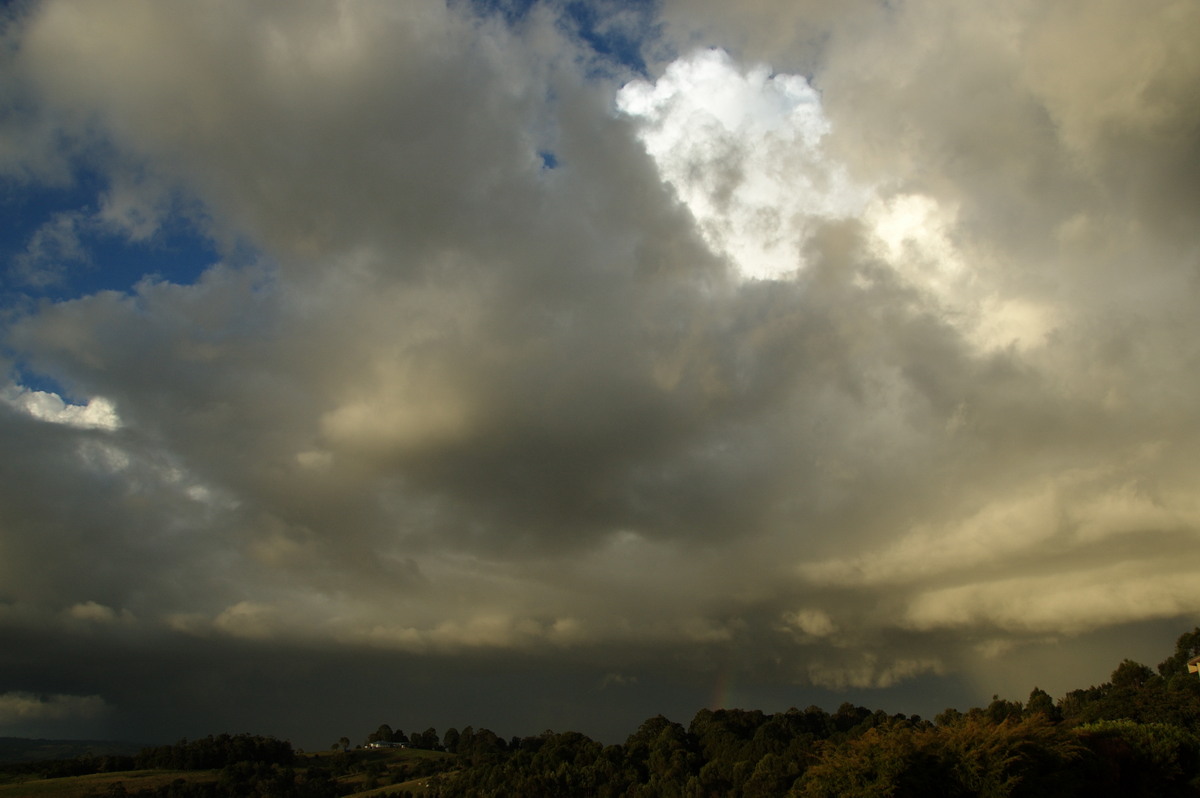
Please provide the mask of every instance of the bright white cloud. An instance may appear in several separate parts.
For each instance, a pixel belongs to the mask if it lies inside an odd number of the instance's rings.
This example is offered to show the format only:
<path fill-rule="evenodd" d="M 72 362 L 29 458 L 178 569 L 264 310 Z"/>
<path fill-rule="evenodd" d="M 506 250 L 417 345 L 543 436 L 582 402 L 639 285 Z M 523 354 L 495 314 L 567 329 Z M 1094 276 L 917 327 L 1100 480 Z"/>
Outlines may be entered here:
<path fill-rule="evenodd" d="M 822 222 L 852 218 L 861 220 L 872 237 L 872 251 L 978 347 L 986 351 L 1015 345 L 1025 348 L 1041 345 L 1054 326 L 1055 316 L 1049 307 L 1019 296 L 1008 296 L 990 278 L 992 252 L 966 248 L 956 232 L 958 208 L 923 194 L 882 195 L 879 187 L 854 181 L 825 142 L 832 129 L 818 94 L 802 76 L 774 73 L 762 66 L 743 71 L 724 50 L 701 50 L 670 63 L 654 84 L 641 79 L 626 84 L 617 95 L 617 108 L 638 122 L 639 137 L 661 174 L 695 218 L 705 241 L 746 277 L 775 278 L 794 274 L 804 265 L 809 238 Z"/>
<path fill-rule="evenodd" d="M 85 429 L 117 430 L 123 425 L 112 402 L 104 397 L 95 397 L 82 405 L 67 403 L 56 393 L 30 389 L 11 383 L 0 391 L 0 401 L 40 421 Z"/>
<path fill-rule="evenodd" d="M 830 129 L 818 95 L 801 75 L 774 74 L 764 65 L 744 70 L 723 50 L 711 49 L 698 51 L 670 64 L 654 84 L 639 80 L 626 84 L 617 95 L 617 109 L 639 122 L 639 136 L 662 176 L 692 213 L 707 243 L 719 254 L 728 257 L 743 276 L 774 279 L 794 273 L 804 262 L 803 250 L 814 221 L 857 216 L 866 202 L 868 191 L 852 182 L 843 167 L 827 155 L 821 141 Z"/>

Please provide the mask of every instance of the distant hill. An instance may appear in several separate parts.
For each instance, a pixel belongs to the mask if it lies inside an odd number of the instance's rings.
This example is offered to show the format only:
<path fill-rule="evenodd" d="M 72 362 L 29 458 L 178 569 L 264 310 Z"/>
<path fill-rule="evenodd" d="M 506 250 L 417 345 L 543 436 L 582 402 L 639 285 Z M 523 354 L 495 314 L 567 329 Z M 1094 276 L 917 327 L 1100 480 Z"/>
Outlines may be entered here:
<path fill-rule="evenodd" d="M 16 763 L 58 759 L 70 759 L 82 756 L 132 755 L 137 753 L 145 746 L 139 744 L 109 741 L 81 740 L 55 740 L 0 737 L 0 765 Z"/>

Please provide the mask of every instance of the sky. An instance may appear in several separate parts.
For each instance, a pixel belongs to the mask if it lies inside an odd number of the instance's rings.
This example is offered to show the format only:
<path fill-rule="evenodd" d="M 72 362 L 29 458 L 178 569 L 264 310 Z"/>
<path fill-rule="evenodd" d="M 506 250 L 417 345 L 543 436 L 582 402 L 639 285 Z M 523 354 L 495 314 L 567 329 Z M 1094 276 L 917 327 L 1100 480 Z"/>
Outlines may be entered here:
<path fill-rule="evenodd" d="M 388 724 L 408 731 L 485 726 L 506 737 L 572 729 L 615 743 L 656 713 L 685 723 L 702 707 L 864 706 L 920 715 L 1100 684 L 1124 657 L 1156 665 L 1200 616 L 1200 105 L 1200 4 L 1190 0 L 638 2 L 106 2 L 47 0 L 4 7 L 0 79 L 0 735 L 166 741 L 220 732 L 273 734 L 312 749 Z"/>

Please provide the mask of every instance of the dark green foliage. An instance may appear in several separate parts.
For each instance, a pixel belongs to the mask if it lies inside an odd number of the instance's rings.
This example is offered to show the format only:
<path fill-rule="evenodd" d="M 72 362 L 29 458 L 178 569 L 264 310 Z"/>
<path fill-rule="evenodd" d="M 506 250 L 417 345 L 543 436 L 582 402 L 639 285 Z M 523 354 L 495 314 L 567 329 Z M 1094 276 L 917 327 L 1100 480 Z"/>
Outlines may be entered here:
<path fill-rule="evenodd" d="M 508 749 L 508 745 L 504 740 L 488 729 L 482 728 L 477 731 L 468 726 L 461 732 L 458 747 L 458 755 L 471 765 L 477 766 L 495 759 Z"/>
<path fill-rule="evenodd" d="M 367 736 L 367 743 L 386 742 L 392 742 L 394 733 L 393 729 L 385 723 L 380 725 L 378 729 Z"/>
<path fill-rule="evenodd" d="M 1187 675 L 1187 663 L 1189 659 L 1200 655 L 1200 627 L 1195 627 L 1191 632 L 1183 634 L 1177 641 L 1175 653 L 1157 666 L 1159 674 L 1168 680 L 1177 675 Z M 1195 674 L 1191 674 L 1194 680 Z"/>
<path fill-rule="evenodd" d="M 538 736 L 521 739 L 518 744 L 499 748 L 489 742 L 489 737 L 500 740 L 484 730 L 470 734 L 470 742 L 475 758 L 474 766 L 459 772 L 456 777 L 445 779 L 440 790 L 441 795 L 497 796 L 558 796 L 610 794 L 598 790 L 620 778 L 620 774 L 604 756 L 604 749 L 600 744 L 575 731 L 562 734 L 547 731 Z M 468 739 L 465 729 L 459 744 L 460 751 Z"/>
<path fill-rule="evenodd" d="M 409 746 L 415 748 L 429 750 L 441 750 L 441 746 L 440 737 L 436 729 L 431 727 L 424 732 L 414 733 L 409 737 Z"/>
<path fill-rule="evenodd" d="M 1007 718 L 999 723 L 969 721 L 948 728 L 934 743 L 938 764 L 947 769 L 958 794 L 986 796 L 1033 796 L 1066 794 L 1062 774 L 1082 755 L 1082 748 L 1070 731 L 1039 714 L 1022 720 Z"/>
<path fill-rule="evenodd" d="M 234 735 L 222 734 L 188 742 L 184 740 L 174 745 L 146 748 L 134 758 L 135 767 L 141 769 L 153 768 L 183 770 L 201 770 L 218 769 L 242 763 L 290 765 L 295 761 L 295 753 L 290 743 L 272 738 L 245 734 Z"/>
<path fill-rule="evenodd" d="M 821 747 L 817 762 L 805 771 L 789 794 L 809 798 L 849 798 L 857 796 L 939 795 L 934 787 L 938 773 L 909 727 L 895 729 L 870 728 L 858 736 L 845 738 L 840 744 L 829 741 Z"/>
<path fill-rule="evenodd" d="M 791 793 L 808 798 L 843 796 L 978 796 L 985 797 L 1066 795 L 1062 774 L 1080 756 L 1082 750 L 1069 731 L 1055 725 L 1042 716 L 1016 721 L 991 722 L 985 718 L 964 718 L 958 722 L 937 728 L 902 722 L 872 728 L 862 735 L 826 745 L 818 763 L 809 769 Z"/>
<path fill-rule="evenodd" d="M 1178 726 L 1159 723 L 1138 723 L 1128 719 L 1100 721 L 1077 728 L 1078 738 L 1093 755 L 1090 777 L 1097 788 L 1092 795 L 1133 796 L 1192 796 L 1200 794 L 1200 737 Z"/>
<path fill-rule="evenodd" d="M 1060 701 L 1058 707 L 1064 720 L 1074 724 L 1094 723 L 1099 721 L 1127 719 L 1143 723 L 1167 723 L 1200 733 L 1200 679 L 1186 671 L 1186 662 L 1194 643 L 1192 634 L 1180 638 L 1177 654 L 1160 665 L 1157 674 L 1147 666 L 1130 660 L 1123 661 L 1113 672 L 1108 683 L 1071 691 Z"/>
<path fill-rule="evenodd" d="M 1057 722 L 1062 719 L 1062 714 L 1049 694 L 1036 686 L 1031 692 L 1023 711 L 1024 717 L 1031 717 L 1040 714 L 1052 721 Z"/>
<path fill-rule="evenodd" d="M 1134 690 L 1141 689 L 1154 676 L 1154 672 L 1147 666 L 1126 658 L 1111 675 L 1111 683 L 1116 688 Z"/>
<path fill-rule="evenodd" d="M 1024 716 L 1024 708 L 1020 702 L 1001 699 L 994 694 L 992 701 L 985 710 L 986 716 L 992 723 L 997 724 L 1007 721 L 1018 721 Z"/>
<path fill-rule="evenodd" d="M 866 708 L 852 705 L 848 702 L 842 704 L 832 716 L 832 723 L 837 732 L 845 734 L 861 727 L 861 731 L 866 731 L 870 726 L 870 720 L 872 713 Z"/>
<path fill-rule="evenodd" d="M 681 789 L 699 770 L 700 759 L 695 739 L 684 727 L 659 715 L 643 723 L 635 733 L 628 738 L 625 745 L 625 768 L 633 783 L 645 785 L 644 793 L 650 795 L 672 796 L 681 794 Z"/>
<path fill-rule="evenodd" d="M 935 717 L 935 723 L 938 727 L 952 725 L 961 721 L 964 717 L 963 713 L 956 708 L 948 708 Z"/>

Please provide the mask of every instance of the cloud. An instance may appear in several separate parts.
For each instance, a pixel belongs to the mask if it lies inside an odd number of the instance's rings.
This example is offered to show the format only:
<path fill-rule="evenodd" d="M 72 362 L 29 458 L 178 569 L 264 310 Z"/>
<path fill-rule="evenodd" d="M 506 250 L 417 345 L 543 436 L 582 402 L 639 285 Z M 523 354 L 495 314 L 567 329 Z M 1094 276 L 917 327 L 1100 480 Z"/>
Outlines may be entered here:
<path fill-rule="evenodd" d="M 866 655 L 860 663 L 828 665 L 819 661 L 808 666 L 808 675 L 814 684 L 836 690 L 851 688 L 886 688 L 925 673 L 938 673 L 942 671 L 942 664 L 937 659 L 914 659 L 877 657 L 873 655 Z"/>
<path fill-rule="evenodd" d="M 811 638 L 819 638 L 828 636 L 836 631 L 836 626 L 828 614 L 820 609 L 804 609 L 784 614 L 783 619 L 787 626 L 795 629 L 804 636 Z"/>
<path fill-rule="evenodd" d="M 906 621 L 917 629 L 972 626 L 976 627 L 995 626 L 1005 631 L 1023 633 L 1061 633 L 1070 634 L 1147 619 L 1179 617 L 1189 612 L 1195 594 L 1187 577 L 1195 563 L 1179 564 L 1160 560 L 1108 566 L 1089 572 L 1011 578 L 928 591 L 917 597 L 906 611 Z"/>
<path fill-rule="evenodd" d="M 114 430 L 120 428 L 121 422 L 112 403 L 103 397 L 93 398 L 83 405 L 65 403 L 57 393 L 32 390 L 11 383 L 0 394 L 0 399 L 11 407 L 39 420 L 85 429 L 97 429 Z"/>
<path fill-rule="evenodd" d="M 90 623 L 105 625 L 121 622 L 128 623 L 134 620 L 127 610 L 119 614 L 112 608 L 93 601 L 88 601 L 73 605 L 66 613 L 73 619 Z"/>
<path fill-rule="evenodd" d="M 80 228 L 86 224 L 85 216 L 77 212 L 65 212 L 57 215 L 37 229 L 30 238 L 25 251 L 15 256 L 10 272 L 19 283 L 34 287 L 43 287 L 63 282 L 68 266 L 88 262 L 89 256 L 79 237 Z"/>
<path fill-rule="evenodd" d="M 106 712 L 108 708 L 102 697 L 94 695 L 89 696 L 61 694 L 39 695 L 21 692 L 8 692 L 0 695 L 0 726 L 13 726 L 30 722 L 85 720 L 92 719 Z"/>
<path fill-rule="evenodd" d="M 743 74 L 722 49 L 700 50 L 671 63 L 653 85 L 641 80 L 625 84 L 617 95 L 617 108 L 639 121 L 639 137 L 659 170 L 694 216 L 706 241 L 718 254 L 729 257 L 741 275 L 760 278 L 787 275 L 801 267 L 811 219 L 846 218 L 860 214 L 869 190 L 850 181 L 842 165 L 830 160 L 820 144 L 830 127 L 822 111 L 819 96 L 800 75 L 773 74 L 761 65 Z"/>
<path fill-rule="evenodd" d="M 1188 622 L 1200 608 L 1182 575 L 1196 568 L 1195 235 L 1184 223 L 1190 204 L 1187 9 L 1153 3 L 1135 26 L 1124 2 L 1079 6 L 1077 38 L 1060 12 L 1009 4 L 945 9 L 938 4 L 687 4 L 665 3 L 643 46 L 644 75 L 605 60 L 552 4 L 508 21 L 459 6 L 296 3 L 283 8 L 40 2 L 10 28 L 4 68 L 23 104 L 4 146 L 33 148 L 20 131 L 54 129 L 54 157 L 99 174 L 85 222 L 137 242 L 183 222 L 223 253 L 193 280 L 164 267 L 124 289 L 12 305 L 0 317 L 8 386 L 0 396 L 0 622 L 30 639 L 29 655 L 7 666 L 14 689 L 103 696 L 123 718 L 181 703 L 209 719 L 204 689 L 264 657 L 288 668 L 287 684 L 388 669 L 389 657 L 433 685 L 472 662 L 498 663 L 556 685 L 614 686 L 646 703 L 667 677 L 704 694 L 723 669 L 743 676 L 746 694 L 942 686 L 985 672 L 979 650 L 1020 652 L 1031 661 L 1068 638 L 1093 641 L 1086 655 L 1065 651 L 1061 670 L 1082 676 L 1137 628 Z M 107 670 L 94 678 L 63 666 L 49 686 L 37 662 L 103 644 Z M 151 651 L 137 696 L 119 674 L 131 651 Z M 1098 52 L 1135 57 L 1127 71 L 1096 62 Z M 85 215 L 46 220 L 76 234 Z M 596 30 L 634 31 L 625 13 Z M 26 387 L 48 376 L 58 394 Z"/>
<path fill-rule="evenodd" d="M 306 4 L 285 15 L 266 15 L 229 5 L 223 22 L 215 23 L 200 11 L 174 18 L 151 6 L 129 4 L 121 15 L 99 14 L 68 2 L 41 5 L 26 23 L 20 63 L 40 94 L 72 122 L 93 121 L 119 141 L 121 164 L 131 162 L 158 179 L 184 180 L 216 214 L 217 229 L 252 235 L 257 241 L 298 257 L 399 246 L 415 230 L 427 241 L 452 232 L 462 185 L 478 180 L 476 203 L 498 192 L 521 191 L 520 176 L 532 172 L 537 144 L 530 129 L 530 63 L 499 24 L 483 25 L 434 4 L 402 13 L 374 4 L 357 11 Z M 426 136 L 430 128 L 456 132 L 454 138 Z M 114 39 L 131 43 L 118 54 L 108 47 Z M 227 147 L 229 130 L 238 130 L 239 147 Z M 395 196 L 400 185 L 420 203 Z M 236 41 L 238 55 L 231 59 L 226 45 Z"/>
<path fill-rule="evenodd" d="M 619 673 L 614 672 L 605 674 L 601 680 L 600 685 L 600 689 L 605 689 L 611 686 L 623 687 L 637 684 L 638 680 L 637 677 L 629 677 Z"/>

